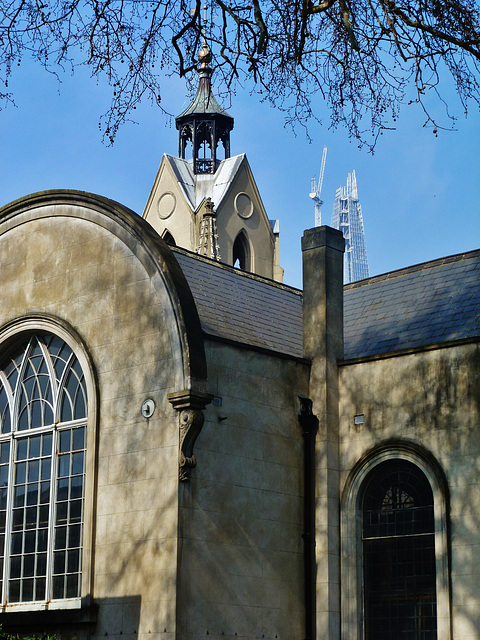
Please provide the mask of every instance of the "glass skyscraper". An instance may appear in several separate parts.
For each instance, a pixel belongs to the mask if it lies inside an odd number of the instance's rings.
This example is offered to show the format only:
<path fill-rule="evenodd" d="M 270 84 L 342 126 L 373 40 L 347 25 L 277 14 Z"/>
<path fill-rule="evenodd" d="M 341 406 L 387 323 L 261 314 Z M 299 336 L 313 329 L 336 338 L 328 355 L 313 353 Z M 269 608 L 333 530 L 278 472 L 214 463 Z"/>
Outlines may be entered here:
<path fill-rule="evenodd" d="M 344 270 L 344 283 L 349 283 L 369 277 L 369 271 L 361 206 L 359 202 L 355 170 L 348 174 L 346 187 L 337 187 L 333 210 L 331 226 L 342 231 L 345 239 Z"/>

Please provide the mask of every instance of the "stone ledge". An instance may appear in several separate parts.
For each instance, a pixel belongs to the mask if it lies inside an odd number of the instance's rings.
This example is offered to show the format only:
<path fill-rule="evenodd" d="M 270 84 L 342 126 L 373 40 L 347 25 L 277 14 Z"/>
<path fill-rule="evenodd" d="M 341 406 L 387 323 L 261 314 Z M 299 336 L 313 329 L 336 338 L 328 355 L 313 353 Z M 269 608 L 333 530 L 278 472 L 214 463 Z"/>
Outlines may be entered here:
<path fill-rule="evenodd" d="M 47 627 L 57 627 L 75 625 L 84 625 L 96 623 L 98 615 L 98 604 L 90 602 L 89 604 L 83 604 L 79 609 L 49 609 L 25 611 L 7 611 L 0 613 L 0 624 L 4 630 L 16 633 L 20 633 Z"/>

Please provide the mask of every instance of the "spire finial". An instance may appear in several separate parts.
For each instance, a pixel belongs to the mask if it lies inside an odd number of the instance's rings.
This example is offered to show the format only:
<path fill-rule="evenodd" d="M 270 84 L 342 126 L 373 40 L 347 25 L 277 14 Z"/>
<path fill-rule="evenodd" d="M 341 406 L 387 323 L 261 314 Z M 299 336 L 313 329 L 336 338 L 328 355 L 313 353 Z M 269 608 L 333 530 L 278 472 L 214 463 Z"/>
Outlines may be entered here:
<path fill-rule="evenodd" d="M 204 26 L 203 41 L 204 45 L 206 45 L 207 25 L 207 1 L 205 0 L 204 7 Z"/>
<path fill-rule="evenodd" d="M 197 68 L 199 79 L 197 93 L 188 108 L 176 118 L 176 126 L 180 133 L 179 138 L 179 157 L 185 159 L 187 145 L 191 143 L 192 149 L 193 170 L 195 174 L 210 173 L 215 173 L 221 160 L 217 156 L 219 142 L 223 145 L 225 159 L 230 158 L 230 133 L 234 124 L 233 119 L 218 103 L 212 92 L 211 79 L 213 71 L 210 65 L 212 58 L 212 53 L 208 45 L 207 34 L 208 22 L 207 18 L 208 0 L 204 0 L 204 17 L 202 31 L 202 45 L 198 54 L 199 64 Z"/>
<path fill-rule="evenodd" d="M 211 67 L 210 69 L 209 64 L 212 60 L 212 54 L 210 49 L 207 43 L 207 26 L 208 22 L 207 17 L 207 4 L 206 0 L 205 0 L 204 7 L 204 13 L 202 41 L 202 46 L 198 54 L 198 59 L 200 63 L 199 70 L 201 77 L 206 75 L 201 72 L 206 72 L 210 76 L 212 72 Z"/>

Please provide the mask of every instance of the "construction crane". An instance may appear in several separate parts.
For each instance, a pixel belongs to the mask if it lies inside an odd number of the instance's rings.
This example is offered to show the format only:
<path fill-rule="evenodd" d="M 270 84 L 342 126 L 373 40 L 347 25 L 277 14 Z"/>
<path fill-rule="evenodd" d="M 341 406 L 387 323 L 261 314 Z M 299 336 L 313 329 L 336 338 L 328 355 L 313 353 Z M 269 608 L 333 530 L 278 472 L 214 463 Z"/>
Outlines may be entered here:
<path fill-rule="evenodd" d="M 321 193 L 323 181 L 326 160 L 327 152 L 327 148 L 328 147 L 324 146 L 322 157 L 320 173 L 319 174 L 318 182 L 316 184 L 315 175 L 311 181 L 311 191 L 309 195 L 315 204 L 315 226 L 321 226 L 321 208 L 323 201 L 321 198 Z"/>

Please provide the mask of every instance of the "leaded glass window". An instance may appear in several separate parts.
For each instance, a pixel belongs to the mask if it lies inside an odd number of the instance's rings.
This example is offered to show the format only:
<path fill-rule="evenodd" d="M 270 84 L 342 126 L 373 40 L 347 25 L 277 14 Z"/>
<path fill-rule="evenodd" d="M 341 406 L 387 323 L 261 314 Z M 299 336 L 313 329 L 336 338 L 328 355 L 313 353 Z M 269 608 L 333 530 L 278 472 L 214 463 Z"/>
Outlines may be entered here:
<path fill-rule="evenodd" d="M 0 583 L 2 604 L 48 601 L 80 596 L 83 528 L 87 401 L 85 379 L 79 363 L 71 348 L 59 337 L 49 334 L 42 334 L 31 337 L 15 349 L 0 368 Z"/>
<path fill-rule="evenodd" d="M 364 576 L 365 640 L 434 640 L 437 636 L 435 539 L 434 528 L 433 493 L 425 474 L 415 465 L 405 460 L 395 460 L 380 464 L 368 475 L 363 495 L 363 524 L 362 529 Z"/>

